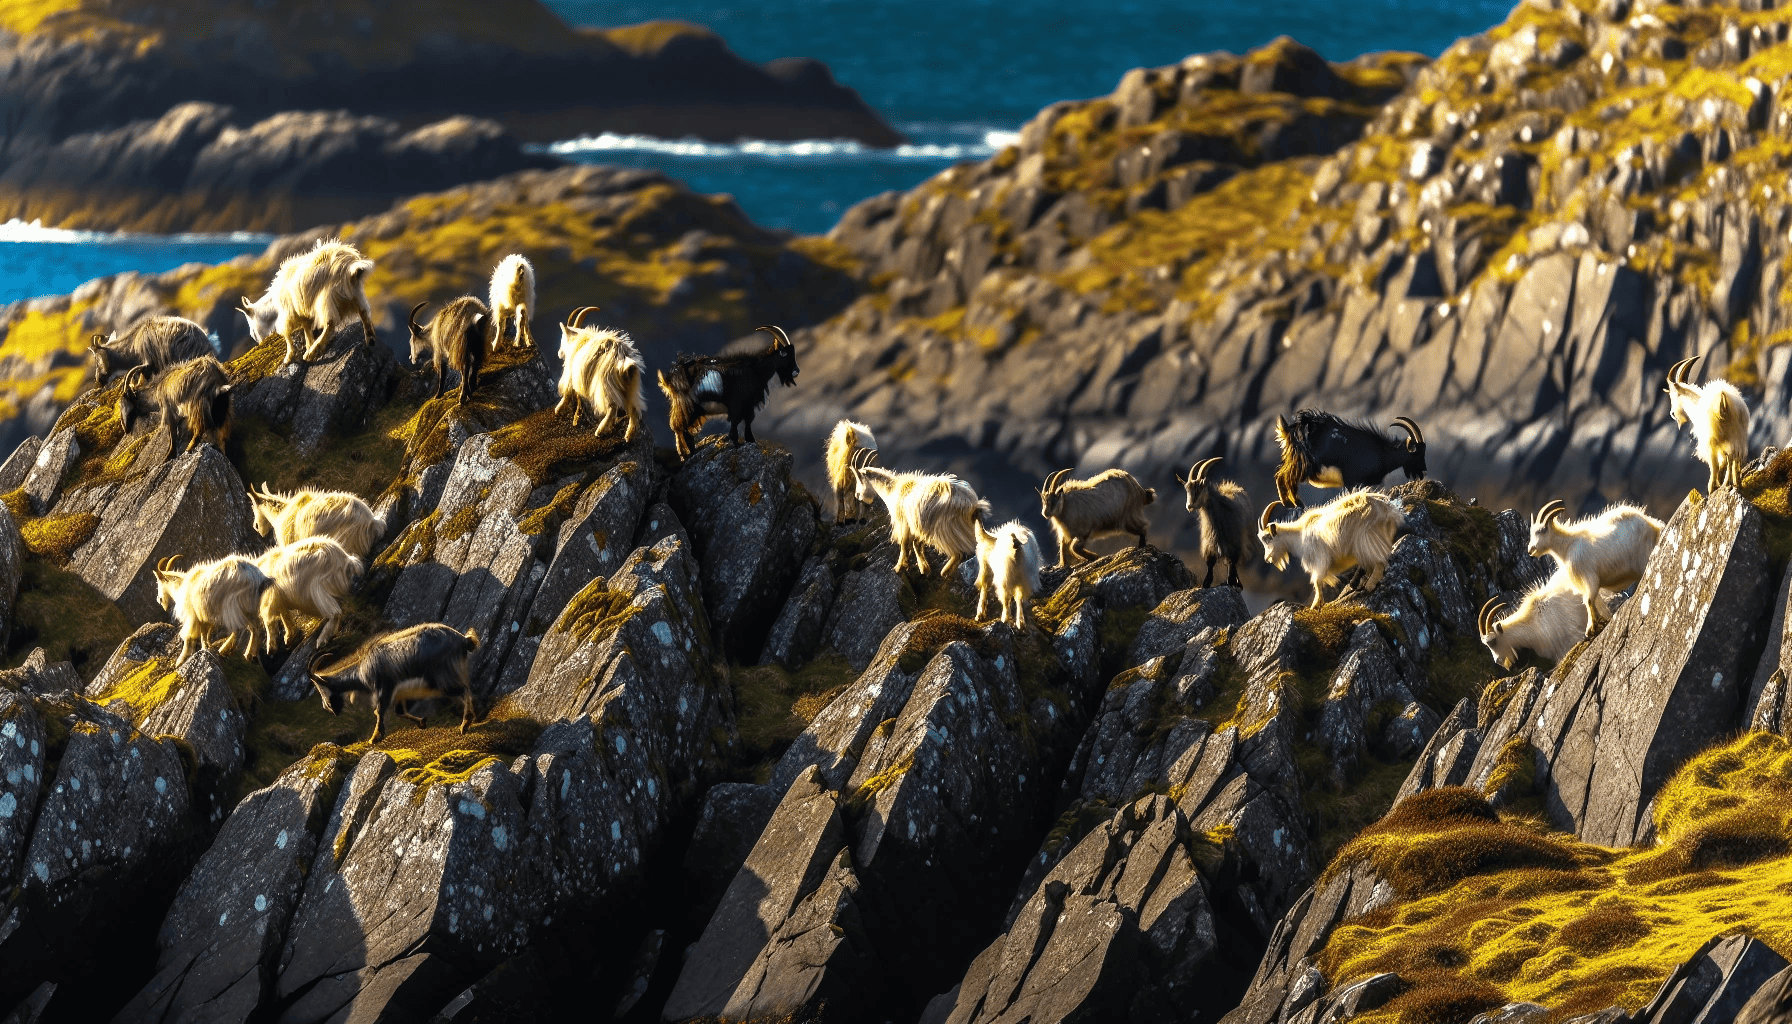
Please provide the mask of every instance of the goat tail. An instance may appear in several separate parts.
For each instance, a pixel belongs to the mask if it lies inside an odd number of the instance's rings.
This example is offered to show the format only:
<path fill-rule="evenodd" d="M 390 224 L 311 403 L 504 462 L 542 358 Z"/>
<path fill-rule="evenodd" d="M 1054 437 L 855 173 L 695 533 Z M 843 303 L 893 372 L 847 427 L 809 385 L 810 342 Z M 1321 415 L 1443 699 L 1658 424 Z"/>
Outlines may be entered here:
<path fill-rule="evenodd" d="M 1142 505 L 1148 505 L 1153 504 L 1156 498 L 1156 492 L 1155 488 L 1143 488 L 1143 498 Z"/>
<path fill-rule="evenodd" d="M 972 509 L 972 518 L 980 530 L 986 517 L 993 512 L 992 504 L 986 499 L 979 498 Z"/>
<path fill-rule="evenodd" d="M 469 628 L 464 634 L 469 651 L 478 649 L 480 640 L 476 629 Z"/>
<path fill-rule="evenodd" d="M 358 282 L 364 279 L 366 275 L 374 269 L 374 264 L 371 260 L 359 259 L 350 264 L 347 270 L 347 276 L 350 281 Z"/>

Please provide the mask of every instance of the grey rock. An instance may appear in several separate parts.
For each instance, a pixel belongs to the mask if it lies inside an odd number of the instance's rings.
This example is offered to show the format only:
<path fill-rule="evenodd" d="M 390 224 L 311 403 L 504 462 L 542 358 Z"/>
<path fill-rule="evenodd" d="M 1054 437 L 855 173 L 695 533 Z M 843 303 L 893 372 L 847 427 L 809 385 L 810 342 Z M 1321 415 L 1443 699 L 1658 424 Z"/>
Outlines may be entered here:
<path fill-rule="evenodd" d="M 1398 717 L 1389 723 L 1384 738 L 1393 749 L 1397 757 L 1403 760 L 1414 755 L 1427 744 L 1441 722 L 1437 714 L 1423 705 L 1415 702 L 1406 706 Z"/>
<path fill-rule="evenodd" d="M 18 668 L 0 671 L 0 684 L 23 693 L 47 696 L 69 693 L 81 693 L 83 685 L 80 676 L 69 662 L 50 663 L 42 647 L 34 648 Z"/>
<path fill-rule="evenodd" d="M 528 631 L 532 635 L 558 618 L 567 602 L 596 575 L 609 575 L 619 569 L 627 555 L 636 545 L 634 539 L 649 497 L 648 471 L 640 461 L 624 461 L 614 465 L 584 489 L 555 537 L 552 559 L 529 608 Z"/>
<path fill-rule="evenodd" d="M 1738 1013 L 1735 1019 L 1736 1024 L 1783 1024 L 1792 1019 L 1792 967 L 1774 976 L 1761 986 Z"/>
<path fill-rule="evenodd" d="M 8 493 L 23 486 L 33 468 L 44 441 L 42 437 L 35 435 L 28 435 L 21 441 L 4 462 L 0 464 L 0 493 Z"/>
<path fill-rule="evenodd" d="M 0 813 L 0 855 L 0 884 L 9 887 L 19 882 L 21 863 L 26 850 L 44 782 L 45 761 L 47 753 L 44 722 L 30 699 L 9 689 L 0 689 Z"/>
<path fill-rule="evenodd" d="M 812 657 L 818 648 L 835 602 L 837 586 L 829 561 L 813 554 L 805 563 L 789 598 L 770 629 L 760 660 L 762 664 L 779 664 L 794 671 Z"/>
<path fill-rule="evenodd" d="M 9 636 L 14 619 L 13 613 L 24 571 L 25 550 L 22 537 L 17 525 L 8 511 L 0 507 L 0 644 L 4 644 Z"/>
<path fill-rule="evenodd" d="M 1787 961 L 1765 945 L 1743 934 L 1713 937 L 1665 980 L 1649 1003 L 1632 1015 L 1634 1020 L 1651 1024 L 1710 1024 L 1735 1020 L 1745 1004 L 1777 974 L 1788 969 Z"/>
<path fill-rule="evenodd" d="M 729 782 L 714 785 L 705 793 L 684 862 L 687 881 L 699 895 L 693 901 L 705 917 L 713 914 L 720 899 L 748 857 L 780 802 L 780 794 L 768 785 Z"/>
<path fill-rule="evenodd" d="M 43 444 L 21 486 L 30 502 L 33 512 L 39 515 L 45 514 L 53 504 L 65 475 L 82 453 L 72 426 L 56 432 Z"/>
<path fill-rule="evenodd" d="M 1166 597 L 1152 610 L 1128 649 L 1127 664 L 1137 665 L 1186 645 L 1197 635 L 1208 629 L 1224 629 L 1238 626 L 1250 617 L 1240 592 L 1235 588 L 1222 587 L 1176 592 Z"/>
<path fill-rule="evenodd" d="M 821 646 L 839 653 L 856 671 L 866 671 L 892 629 L 905 620 L 900 597 L 905 582 L 894 571 L 893 544 L 874 552 L 871 562 L 863 568 L 845 571 L 823 624 Z"/>
<path fill-rule="evenodd" d="M 386 400 L 400 368 L 389 347 L 376 339 L 365 345 L 362 327 L 356 318 L 337 328 L 322 356 L 313 362 L 288 362 L 266 376 L 232 392 L 234 417 L 257 417 L 270 427 L 279 428 L 297 457 L 308 458 L 316 454 L 330 438 L 355 433 Z M 276 339 L 269 344 L 284 344 Z"/>
<path fill-rule="evenodd" d="M 1549 1014 L 1549 1009 L 1539 1004 L 1527 1002 L 1509 1003 L 1497 1009 L 1478 1015 L 1469 1024 L 1530 1024 L 1541 1019 Z"/>

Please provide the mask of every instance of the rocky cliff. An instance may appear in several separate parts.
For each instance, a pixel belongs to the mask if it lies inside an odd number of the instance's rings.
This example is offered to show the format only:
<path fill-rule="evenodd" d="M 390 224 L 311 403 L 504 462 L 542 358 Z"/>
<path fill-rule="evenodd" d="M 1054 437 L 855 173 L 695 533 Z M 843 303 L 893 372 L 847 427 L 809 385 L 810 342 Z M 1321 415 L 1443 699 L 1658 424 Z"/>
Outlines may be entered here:
<path fill-rule="evenodd" d="M 145 231 L 241 230 L 290 231 L 379 211 L 398 196 L 491 177 L 544 160 L 517 153 L 518 142 L 548 142 L 610 131 L 731 141 L 737 138 L 851 138 L 876 146 L 894 146 L 903 138 L 817 61 L 790 57 L 757 66 L 735 55 L 718 35 L 698 25 L 663 21 L 603 30 L 567 27 L 539 0 L 459 0 L 455 3 L 284 5 L 245 2 L 163 3 L 63 0 L 0 11 L 0 216 L 72 228 Z"/>
<path fill-rule="evenodd" d="M 1615 500 L 1645 501 L 1662 517 L 1703 477 L 1660 392 L 1669 364 L 1699 355 L 1698 379 L 1725 376 L 1742 386 L 1755 412 L 1754 449 L 1785 440 L 1788 360 L 1783 296 L 1789 216 L 1781 154 L 1792 125 L 1780 96 L 1789 70 L 1786 8 L 1760 2 L 1664 6 L 1646 0 L 1592 4 L 1528 0 L 1492 31 L 1460 40 L 1434 62 L 1388 56 L 1332 66 L 1286 40 L 1242 57 L 1211 55 L 1129 73 L 1110 97 L 1048 106 L 1004 153 L 852 208 L 828 237 L 858 257 L 872 289 L 833 320 L 798 339 L 814 389 L 775 408 L 790 426 L 810 431 L 842 414 L 865 420 L 906 458 L 971 473 L 990 491 L 1016 498 L 1053 468 L 1123 466 L 1161 485 L 1198 458 L 1218 454 L 1255 496 L 1269 495 L 1274 416 L 1313 406 L 1382 423 L 1409 414 L 1425 428 L 1432 473 L 1466 495 L 1528 508 L 1560 496 L 1574 509 Z"/>

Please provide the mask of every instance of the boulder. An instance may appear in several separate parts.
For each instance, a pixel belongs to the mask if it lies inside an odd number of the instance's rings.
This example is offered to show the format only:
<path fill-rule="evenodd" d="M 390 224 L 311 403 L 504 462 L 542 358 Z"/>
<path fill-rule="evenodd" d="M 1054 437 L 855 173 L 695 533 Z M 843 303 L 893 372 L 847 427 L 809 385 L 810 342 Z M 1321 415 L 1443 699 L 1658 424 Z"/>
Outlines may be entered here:
<path fill-rule="evenodd" d="M 779 664 L 794 671 L 814 655 L 822 640 L 838 591 L 831 558 L 812 554 L 805 562 L 788 599 L 769 631 L 760 660 L 760 664 Z M 868 658 L 854 666 L 862 670 Z"/>
<path fill-rule="evenodd" d="M 388 398 L 400 368 L 389 346 L 374 339 L 372 345 L 365 344 L 360 321 L 353 319 L 338 327 L 320 358 L 310 362 L 297 361 L 281 365 L 263 377 L 238 383 L 232 393 L 233 415 L 240 418 L 256 417 L 283 436 L 296 458 L 311 458 L 332 438 L 354 434 Z M 284 341 L 276 338 L 266 344 L 284 346 Z"/>
<path fill-rule="evenodd" d="M 553 555 L 531 605 L 527 624 L 531 634 L 556 620 L 568 602 L 592 577 L 616 573 L 631 550 L 640 545 L 633 542 L 649 499 L 649 472 L 640 461 L 623 461 L 611 467 L 579 493 L 577 501 L 557 531 L 553 544 Z"/>
<path fill-rule="evenodd" d="M 1640 1024 L 1707 1024 L 1736 1020 L 1746 1004 L 1772 983 L 1775 976 L 1788 969 L 1787 961 L 1763 943 L 1741 934 L 1711 938 L 1668 977 L 1651 1000 L 1631 1017 Z"/>
<path fill-rule="evenodd" d="M 18 526 L 9 512 L 0 506 L 0 645 L 4 645 L 8 639 L 14 619 L 13 613 L 23 575 L 26 550 Z"/>
<path fill-rule="evenodd" d="M 1792 1019 L 1792 967 L 1774 976 L 1761 986 L 1737 1014 L 1734 1024 L 1783 1024 Z"/>
<path fill-rule="evenodd" d="M 1222 1024 L 1265 1024 L 1292 1019 L 1324 995 L 1324 982 L 1313 965 L 1335 928 L 1342 922 L 1391 903 L 1394 897 L 1392 887 L 1378 878 L 1366 863 L 1359 862 L 1306 892 L 1295 901 L 1270 933 L 1266 950 L 1242 1000 L 1222 1018 Z"/>
<path fill-rule="evenodd" d="M 45 762 L 47 755 L 45 725 L 34 703 L 27 696 L 0 687 L 0 884 L 15 885 L 20 881 L 20 868 L 30 837 L 44 783 Z"/>
<path fill-rule="evenodd" d="M 0 464 L 0 494 L 8 493 L 23 486 L 33 468 L 44 441 L 43 437 L 33 434 L 20 441 L 4 462 Z"/>
<path fill-rule="evenodd" d="M 40 448 L 21 486 L 34 514 L 41 515 L 46 513 L 52 505 L 67 472 L 81 455 L 80 446 L 72 426 L 55 432 Z"/>
<path fill-rule="evenodd" d="M 684 861 L 687 885 L 694 894 L 692 901 L 703 921 L 710 919 L 730 882 L 740 870 L 780 803 L 780 794 L 769 785 L 727 782 L 712 786 L 704 795 Z"/>

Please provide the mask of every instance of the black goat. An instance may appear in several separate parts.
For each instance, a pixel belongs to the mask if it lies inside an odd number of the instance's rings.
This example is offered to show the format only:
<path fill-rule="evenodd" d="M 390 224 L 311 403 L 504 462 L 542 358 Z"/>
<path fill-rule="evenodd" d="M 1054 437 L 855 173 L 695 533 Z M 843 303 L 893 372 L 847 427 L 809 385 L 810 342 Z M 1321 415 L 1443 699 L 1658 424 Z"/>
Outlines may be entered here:
<path fill-rule="evenodd" d="M 794 385 L 799 372 L 792 342 L 781 328 L 765 325 L 754 329 L 774 334 L 772 347 L 757 354 L 702 356 L 678 355 L 669 371 L 658 372 L 658 385 L 670 403 L 670 423 L 680 458 L 689 458 L 695 438 L 709 415 L 727 415 L 730 426 L 730 444 L 739 445 L 742 423 L 746 442 L 755 443 L 751 425 L 757 411 L 765 404 L 770 381 L 775 374 L 786 387 Z"/>
<path fill-rule="evenodd" d="M 396 703 L 443 697 L 460 697 L 464 707 L 459 731 L 465 733 L 473 721 L 473 698 L 469 677 L 469 658 L 480 642 L 474 630 L 463 633 L 442 623 L 426 623 L 379 635 L 363 644 L 346 663 L 326 672 L 318 668 L 328 654 L 314 656 L 307 670 L 327 712 L 339 715 L 344 698 L 364 694 L 372 698 L 375 722 L 371 742 L 379 742 L 384 736 L 384 714 Z"/>
<path fill-rule="evenodd" d="M 1250 499 L 1244 488 L 1232 481 L 1209 482 L 1207 477 L 1210 467 L 1222 459 L 1214 457 L 1196 463 L 1185 478 L 1179 474 L 1175 477 L 1186 491 L 1186 511 L 1196 514 L 1200 529 L 1200 550 L 1208 568 L 1202 588 L 1211 587 L 1215 563 L 1223 556 L 1229 563 L 1228 586 L 1243 587 L 1236 569 L 1244 554 L 1251 523 Z"/>
<path fill-rule="evenodd" d="M 187 319 L 173 316 L 152 316 L 139 321 L 120 337 L 115 334 L 110 338 L 95 333 L 90 340 L 89 354 L 94 373 L 93 384 L 102 386 L 111 374 L 120 370 L 143 368 L 154 375 L 180 362 L 216 354 L 203 326 Z"/>
<path fill-rule="evenodd" d="M 407 318 L 410 335 L 410 353 L 413 366 L 421 366 L 424 357 L 431 359 L 436 375 L 435 398 L 440 398 L 444 392 L 446 363 L 462 376 L 456 404 L 464 404 L 476 388 L 485 357 L 488 340 L 495 336 L 494 323 L 484 302 L 474 296 L 464 296 L 450 301 L 426 327 L 417 323 L 416 315 L 427 305 L 427 301 L 416 304 Z"/>
<path fill-rule="evenodd" d="M 1276 430 L 1283 457 L 1275 476 L 1279 499 L 1290 506 L 1303 507 L 1297 488 L 1304 482 L 1320 488 L 1376 487 L 1394 469 L 1403 469 L 1407 479 L 1422 479 L 1426 476 L 1425 440 L 1416 423 L 1407 417 L 1397 417 L 1394 424 L 1407 432 L 1408 438 L 1394 441 L 1371 426 L 1350 423 L 1332 414 L 1314 410 L 1298 410 L 1291 421 L 1278 416 Z"/>
<path fill-rule="evenodd" d="M 128 373 L 115 410 L 127 435 L 153 414 L 158 424 L 169 425 L 172 443 L 178 444 L 183 426 L 188 436 L 184 450 L 190 452 L 202 440 L 207 440 L 222 452 L 232 418 L 232 388 L 222 364 L 210 354 L 175 364 L 150 386 L 150 371 L 144 366 L 133 367 Z"/>

